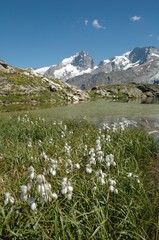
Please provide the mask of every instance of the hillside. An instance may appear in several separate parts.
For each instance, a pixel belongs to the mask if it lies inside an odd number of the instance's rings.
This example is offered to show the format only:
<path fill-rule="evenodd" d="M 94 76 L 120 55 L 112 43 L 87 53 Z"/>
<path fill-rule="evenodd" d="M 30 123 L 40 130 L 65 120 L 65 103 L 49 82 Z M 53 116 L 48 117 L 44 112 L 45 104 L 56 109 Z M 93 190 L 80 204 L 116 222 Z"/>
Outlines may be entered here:
<path fill-rule="evenodd" d="M 87 100 L 89 98 L 87 94 L 68 84 L 62 82 L 57 79 L 49 78 L 44 77 L 29 70 L 26 70 L 13 67 L 2 61 L 0 61 L 0 104 L 6 105 L 11 104 L 26 104 L 35 105 L 39 103 L 50 103 L 50 105 L 57 105 L 65 103 L 70 103 Z"/>

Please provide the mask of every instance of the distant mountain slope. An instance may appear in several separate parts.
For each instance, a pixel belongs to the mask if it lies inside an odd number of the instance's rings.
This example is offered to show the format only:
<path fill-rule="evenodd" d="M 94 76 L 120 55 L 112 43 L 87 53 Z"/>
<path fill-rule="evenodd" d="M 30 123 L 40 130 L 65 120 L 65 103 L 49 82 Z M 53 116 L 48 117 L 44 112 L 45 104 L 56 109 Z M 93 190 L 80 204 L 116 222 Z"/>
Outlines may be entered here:
<path fill-rule="evenodd" d="M 92 71 L 88 74 L 84 74 L 67 80 L 68 83 L 75 85 L 83 89 L 92 88 L 90 87 L 108 84 L 123 83 L 129 83 L 133 82 L 140 83 L 153 83 L 154 81 L 159 79 L 159 49 L 154 47 L 146 47 L 144 48 L 136 48 L 131 51 L 126 53 L 121 56 L 116 56 L 109 60 L 105 60 L 100 63 L 96 69 Z"/>
<path fill-rule="evenodd" d="M 57 78 L 63 81 L 66 81 L 71 84 L 79 87 L 85 89 L 95 86 L 99 85 L 119 83 L 128 83 L 132 82 L 143 83 L 153 83 L 154 81 L 159 79 L 159 49 L 155 47 L 145 47 L 141 48 L 137 47 L 130 51 L 129 51 L 120 56 L 116 56 L 110 59 L 106 59 L 102 61 L 96 66 L 92 57 L 87 53 L 83 51 L 63 60 L 58 64 L 50 67 L 46 67 L 34 70 L 32 71 L 35 73 L 39 73 L 47 77 Z"/>
<path fill-rule="evenodd" d="M 58 78 L 64 81 L 69 78 L 79 75 L 80 75 L 84 73 L 88 73 L 92 71 L 94 67 L 94 62 L 92 57 L 87 53 L 83 51 L 82 51 L 79 53 L 75 54 L 75 55 L 65 59 L 60 63 L 56 65 L 49 68 L 44 74 L 47 78 L 48 76 L 51 77 Z"/>

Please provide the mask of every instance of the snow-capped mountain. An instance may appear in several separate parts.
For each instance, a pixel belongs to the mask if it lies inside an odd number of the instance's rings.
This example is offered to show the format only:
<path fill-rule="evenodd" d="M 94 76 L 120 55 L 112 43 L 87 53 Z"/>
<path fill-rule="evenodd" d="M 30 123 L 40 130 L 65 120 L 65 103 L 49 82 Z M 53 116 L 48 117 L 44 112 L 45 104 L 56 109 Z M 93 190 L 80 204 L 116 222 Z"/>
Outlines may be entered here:
<path fill-rule="evenodd" d="M 47 71 L 45 71 L 44 76 L 48 77 L 54 77 L 60 79 L 64 81 L 67 79 L 86 73 L 90 73 L 94 68 L 94 62 L 92 57 L 87 53 L 83 51 L 80 52 L 68 58 L 66 58 L 61 62 L 58 64 L 47 69 Z"/>
<path fill-rule="evenodd" d="M 131 51 L 127 52 L 120 56 L 116 56 L 112 58 L 109 61 L 109 59 L 101 61 L 96 69 L 93 73 L 93 74 L 98 72 L 101 71 L 107 73 L 109 73 L 113 71 L 125 70 L 136 67 L 145 63 L 148 61 L 154 60 L 159 58 L 159 49 L 158 49 L 154 47 L 146 47 L 144 48 L 135 48 Z"/>
<path fill-rule="evenodd" d="M 33 73 L 37 73 L 41 75 L 44 75 L 47 70 L 51 67 L 54 67 L 52 66 L 46 66 L 48 67 L 43 67 L 36 69 L 32 70 L 35 72 Z"/>
<path fill-rule="evenodd" d="M 39 73 L 47 77 L 57 78 L 77 86 L 84 88 L 88 88 L 96 85 L 118 83 L 127 82 L 140 82 L 153 83 L 154 81 L 159 79 L 159 49 L 154 47 L 147 47 L 139 48 L 137 47 L 130 51 L 128 51 L 122 55 L 116 56 L 110 59 L 106 59 L 102 61 L 96 66 L 95 66 L 93 58 L 86 52 L 82 51 L 68 58 L 63 59 L 59 64 L 34 70 L 33 69 L 34 73 Z"/>
<path fill-rule="evenodd" d="M 127 52 L 120 56 L 116 56 L 112 58 L 101 61 L 99 65 L 93 70 L 88 74 L 84 74 L 81 76 L 77 76 L 71 79 L 68 79 L 67 82 L 82 88 L 88 88 L 99 85 L 119 83 L 128 83 L 132 82 L 143 83 L 154 83 L 155 80 L 159 80 L 159 49 L 154 47 L 145 47 L 143 48 L 135 48 L 131 51 Z"/>

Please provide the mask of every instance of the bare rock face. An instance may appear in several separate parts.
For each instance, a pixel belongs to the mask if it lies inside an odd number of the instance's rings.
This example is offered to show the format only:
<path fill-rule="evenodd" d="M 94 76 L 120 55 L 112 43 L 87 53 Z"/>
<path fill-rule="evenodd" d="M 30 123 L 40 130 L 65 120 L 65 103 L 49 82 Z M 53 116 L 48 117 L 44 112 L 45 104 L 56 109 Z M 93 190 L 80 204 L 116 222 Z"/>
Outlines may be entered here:
<path fill-rule="evenodd" d="M 45 72 L 44 76 L 48 77 L 52 77 L 61 79 L 62 81 L 66 81 L 65 80 L 73 77 L 84 73 L 86 71 L 91 71 L 91 68 L 92 70 L 94 66 L 94 62 L 92 57 L 87 53 L 83 51 L 80 52 L 75 55 L 65 59 L 61 62 L 58 64 L 51 67 Z"/>
<path fill-rule="evenodd" d="M 159 49 L 154 47 L 146 47 L 144 48 L 135 48 L 131 51 L 124 54 L 120 56 L 116 56 L 109 60 L 101 61 L 97 68 L 89 73 L 87 73 L 68 79 L 67 78 L 67 82 L 73 85 L 80 87 L 82 89 L 88 89 L 97 86 L 109 84 L 122 84 L 135 82 L 138 83 L 147 83 L 151 84 L 159 81 Z"/>
<path fill-rule="evenodd" d="M 94 66 L 94 62 L 92 57 L 87 53 L 83 51 L 82 51 L 73 59 L 72 64 L 74 66 L 76 66 L 80 68 L 85 69 L 91 68 L 91 70 Z"/>

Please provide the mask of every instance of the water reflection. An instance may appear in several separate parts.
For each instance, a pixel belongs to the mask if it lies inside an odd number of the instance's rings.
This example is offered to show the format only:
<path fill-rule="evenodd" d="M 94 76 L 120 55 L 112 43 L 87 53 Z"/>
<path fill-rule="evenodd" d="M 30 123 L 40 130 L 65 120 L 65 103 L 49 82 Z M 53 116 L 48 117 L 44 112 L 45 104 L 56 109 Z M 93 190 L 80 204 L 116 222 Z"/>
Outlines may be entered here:
<path fill-rule="evenodd" d="M 146 97 L 148 98 L 138 99 L 134 99 L 130 98 L 124 101 L 122 100 L 115 100 L 113 101 L 120 102 L 135 103 L 144 104 L 159 104 L 159 98 L 151 97 Z"/>
<path fill-rule="evenodd" d="M 0 112 L 11 112 L 28 111 L 33 111 L 37 110 L 50 109 L 54 108 L 63 107 L 61 103 L 61 107 L 59 104 L 58 106 L 49 102 L 45 102 L 47 103 L 27 104 L 8 104 L 10 105 L 4 104 L 0 104 Z M 141 99 L 131 99 L 131 98 L 127 100 L 112 100 L 102 99 L 95 101 L 91 101 L 89 102 L 94 102 L 96 106 L 96 102 L 101 101 L 101 102 L 104 101 L 108 103 L 110 103 L 114 102 L 118 104 L 119 103 L 128 103 L 145 104 L 159 104 L 159 98 L 155 98 L 147 97 L 149 98 Z M 73 105 L 69 103 L 70 104 L 65 104 L 64 107 L 68 106 L 69 105 Z M 77 105 L 84 104 L 86 103 L 78 103 L 80 104 L 75 104 Z"/>
<path fill-rule="evenodd" d="M 1 111 L 0 117 L 6 117 L 10 116 L 14 114 L 19 114 L 28 112 L 34 117 L 43 117 L 47 119 L 52 121 L 56 120 L 73 119 L 80 119 L 85 118 L 89 122 L 101 126 L 105 123 L 113 123 L 126 120 L 132 123 L 128 125 L 143 127 L 149 132 L 154 132 L 155 130 L 158 135 L 159 127 L 159 99 L 147 99 L 148 101 L 144 101 L 139 100 L 126 102 L 114 102 L 103 99 L 99 99 L 101 100 L 85 102 L 77 104 L 73 104 L 65 106 L 52 107 L 42 108 L 38 108 L 35 110 L 29 109 L 22 111 L 16 111 L 16 105 L 15 107 L 15 111 L 2 113 Z"/>
<path fill-rule="evenodd" d="M 159 98 L 147 97 L 149 98 L 143 99 L 142 98 L 141 103 L 144 104 L 159 104 Z"/>

